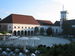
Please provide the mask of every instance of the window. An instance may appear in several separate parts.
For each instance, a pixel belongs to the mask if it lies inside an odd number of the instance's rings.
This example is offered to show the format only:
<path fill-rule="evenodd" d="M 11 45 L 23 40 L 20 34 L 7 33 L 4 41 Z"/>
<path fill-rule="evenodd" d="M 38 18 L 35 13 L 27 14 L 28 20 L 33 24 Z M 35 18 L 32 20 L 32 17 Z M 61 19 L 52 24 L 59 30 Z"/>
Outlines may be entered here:
<path fill-rule="evenodd" d="M 13 27 L 16 28 L 16 26 Z"/>
<path fill-rule="evenodd" d="M 58 29 L 56 29 L 56 33 L 58 33 Z"/>
<path fill-rule="evenodd" d="M 22 28 L 23 28 L 23 27 L 22 26 Z"/>
<path fill-rule="evenodd" d="M 31 28 L 29 27 L 28 27 L 29 29 Z"/>
<path fill-rule="evenodd" d="M 26 26 L 25 28 L 27 28 Z"/>
<path fill-rule="evenodd" d="M 32 28 L 33 30 L 33 27 Z"/>
<path fill-rule="evenodd" d="M 11 28 L 11 26 L 8 27 Z"/>
<path fill-rule="evenodd" d="M 18 28 L 20 28 L 19 25 Z"/>

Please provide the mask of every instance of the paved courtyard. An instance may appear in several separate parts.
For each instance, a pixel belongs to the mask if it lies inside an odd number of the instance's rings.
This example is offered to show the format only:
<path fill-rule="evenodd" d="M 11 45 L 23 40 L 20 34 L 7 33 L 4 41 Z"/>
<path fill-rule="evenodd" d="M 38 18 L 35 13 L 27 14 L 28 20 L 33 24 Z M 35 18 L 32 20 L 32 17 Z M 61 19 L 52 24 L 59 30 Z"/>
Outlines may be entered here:
<path fill-rule="evenodd" d="M 70 41 L 66 39 L 55 37 L 42 36 L 37 36 L 25 37 L 13 36 L 12 35 L 12 39 L 10 36 L 9 40 L 4 41 L 0 41 L 0 45 L 2 43 L 3 45 L 3 43 L 8 45 L 12 44 L 16 46 L 19 45 L 23 46 L 27 45 L 35 47 L 34 46 L 42 45 L 51 46 L 54 44 L 66 44 L 70 43 Z"/>

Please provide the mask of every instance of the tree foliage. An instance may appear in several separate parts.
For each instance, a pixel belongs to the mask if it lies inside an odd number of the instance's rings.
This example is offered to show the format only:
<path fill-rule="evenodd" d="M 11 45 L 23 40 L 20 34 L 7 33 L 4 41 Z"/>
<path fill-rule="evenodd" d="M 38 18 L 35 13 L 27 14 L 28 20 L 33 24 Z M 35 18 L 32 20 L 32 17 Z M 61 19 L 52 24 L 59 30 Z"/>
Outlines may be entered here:
<path fill-rule="evenodd" d="M 2 32 L 0 32 L 0 33 L 5 34 L 9 32 L 4 31 Z"/>
<path fill-rule="evenodd" d="M 75 43 L 70 43 L 72 44 L 67 44 L 63 45 L 59 44 L 60 45 L 54 45 L 51 47 L 47 47 L 41 46 L 37 48 L 37 49 L 41 51 L 41 54 L 38 56 L 75 56 L 75 51 L 74 53 L 75 49 Z"/>

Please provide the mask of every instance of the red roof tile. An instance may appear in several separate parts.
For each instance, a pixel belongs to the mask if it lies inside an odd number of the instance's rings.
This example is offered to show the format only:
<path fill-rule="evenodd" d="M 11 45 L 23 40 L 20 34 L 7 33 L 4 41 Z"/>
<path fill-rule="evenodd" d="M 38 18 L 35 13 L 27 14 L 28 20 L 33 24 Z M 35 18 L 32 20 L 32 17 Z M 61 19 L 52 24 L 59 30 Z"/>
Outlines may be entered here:
<path fill-rule="evenodd" d="M 51 25 L 54 24 L 50 21 L 46 20 L 37 20 L 40 25 Z"/>
<path fill-rule="evenodd" d="M 14 14 L 12 14 L 10 15 L 1 21 L 1 23 L 14 23 L 27 24 L 39 24 L 32 16 L 24 15 Z"/>

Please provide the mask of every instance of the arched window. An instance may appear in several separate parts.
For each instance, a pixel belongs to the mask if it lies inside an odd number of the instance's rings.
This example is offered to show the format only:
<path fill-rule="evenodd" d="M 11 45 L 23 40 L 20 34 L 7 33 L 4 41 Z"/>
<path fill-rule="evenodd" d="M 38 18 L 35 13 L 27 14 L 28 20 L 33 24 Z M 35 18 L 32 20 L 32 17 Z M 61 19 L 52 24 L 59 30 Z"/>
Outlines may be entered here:
<path fill-rule="evenodd" d="M 23 29 L 23 26 L 22 27 Z"/>
<path fill-rule="evenodd" d="M 27 28 L 26 26 L 25 29 Z"/>
<path fill-rule="evenodd" d="M 44 35 L 45 31 L 46 30 L 42 27 L 41 29 L 40 27 L 40 34 L 43 35 Z"/>
<path fill-rule="evenodd" d="M 58 29 L 56 29 L 56 33 L 58 33 Z"/>
<path fill-rule="evenodd" d="M 30 27 L 27 28 L 30 29 Z"/>
<path fill-rule="evenodd" d="M 34 30 L 35 35 L 37 35 L 39 32 L 39 28 L 37 27 L 35 27 Z"/>
<path fill-rule="evenodd" d="M 18 28 L 20 28 L 19 25 Z"/>
<path fill-rule="evenodd" d="M 16 26 L 13 27 L 16 28 Z"/>
<path fill-rule="evenodd" d="M 49 27 L 46 31 L 47 35 L 52 35 L 53 32 L 51 27 Z"/>

